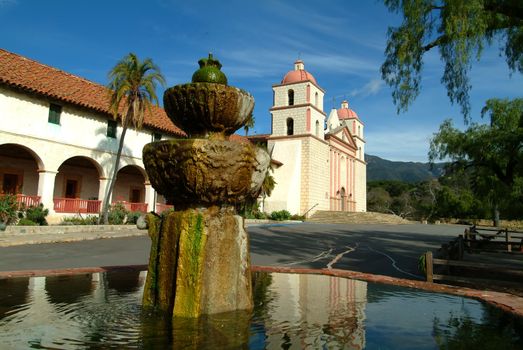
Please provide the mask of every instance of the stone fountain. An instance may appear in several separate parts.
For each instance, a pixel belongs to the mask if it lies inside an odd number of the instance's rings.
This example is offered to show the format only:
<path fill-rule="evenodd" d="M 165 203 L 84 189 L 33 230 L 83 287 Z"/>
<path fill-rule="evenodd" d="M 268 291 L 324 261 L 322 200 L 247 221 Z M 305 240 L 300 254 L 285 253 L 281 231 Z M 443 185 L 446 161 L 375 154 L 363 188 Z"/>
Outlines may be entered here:
<path fill-rule="evenodd" d="M 162 310 L 176 317 L 194 318 L 207 314 L 214 314 L 238 310 L 249 310 L 253 308 L 248 236 L 245 230 L 243 218 L 237 214 L 236 209 L 248 200 L 257 198 L 270 161 L 268 153 L 248 142 L 235 142 L 229 140 L 230 135 L 243 126 L 251 115 L 254 105 L 254 98 L 243 90 L 227 85 L 227 78 L 221 70 L 221 63 L 210 56 L 199 61 L 200 68 L 194 73 L 191 83 L 171 87 L 164 92 L 164 107 L 170 119 L 187 133 L 188 138 L 160 141 L 147 144 L 143 150 L 143 161 L 152 186 L 174 206 L 174 211 L 160 217 L 153 214 L 147 216 L 149 234 L 152 240 L 148 272 L 143 299 L 144 306 Z"/>

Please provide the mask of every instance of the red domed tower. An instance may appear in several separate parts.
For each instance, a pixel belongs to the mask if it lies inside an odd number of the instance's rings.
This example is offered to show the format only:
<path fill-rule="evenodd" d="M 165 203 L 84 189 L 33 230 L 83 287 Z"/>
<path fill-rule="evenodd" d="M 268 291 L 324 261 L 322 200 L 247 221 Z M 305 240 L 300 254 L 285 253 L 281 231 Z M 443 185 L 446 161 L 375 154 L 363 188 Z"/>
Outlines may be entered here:
<path fill-rule="evenodd" d="M 270 109 L 272 117 L 272 136 L 289 136 L 296 135 L 311 134 L 321 139 L 324 139 L 324 124 L 326 115 L 323 111 L 323 103 L 324 91 L 318 84 L 312 74 L 305 70 L 303 60 L 297 60 L 294 64 L 294 69 L 286 73 L 280 84 L 273 85 L 273 107 Z"/>
<path fill-rule="evenodd" d="M 364 156 L 365 152 L 364 147 L 365 143 L 364 138 L 364 125 L 360 119 L 355 111 L 349 108 L 349 104 L 347 100 L 341 102 L 341 107 L 337 109 L 332 109 L 327 120 L 327 131 L 330 132 L 336 129 L 341 126 L 347 127 L 354 138 L 354 140 L 358 148 L 357 156 L 360 160 L 364 160 Z"/>

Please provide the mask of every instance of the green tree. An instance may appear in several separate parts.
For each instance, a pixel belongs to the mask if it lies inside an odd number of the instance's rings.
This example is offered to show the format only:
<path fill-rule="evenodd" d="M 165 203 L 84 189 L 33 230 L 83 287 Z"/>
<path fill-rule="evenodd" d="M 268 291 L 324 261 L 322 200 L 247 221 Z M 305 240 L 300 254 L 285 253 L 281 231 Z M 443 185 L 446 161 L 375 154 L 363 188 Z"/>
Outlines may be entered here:
<path fill-rule="evenodd" d="M 145 113 L 151 113 L 151 107 L 153 103 L 158 104 L 158 99 L 156 93 L 156 87 L 158 83 L 162 85 L 166 84 L 158 66 L 156 66 L 150 58 L 140 61 L 135 54 L 130 53 L 115 65 L 115 66 L 109 73 L 110 105 L 110 109 L 114 118 L 121 119 L 122 128 L 117 155 L 115 161 L 113 173 L 104 199 L 101 220 L 104 224 L 108 224 L 108 212 L 111 195 L 113 191 L 117 175 L 126 132 L 129 126 L 140 128 L 143 123 Z"/>
<path fill-rule="evenodd" d="M 465 132 L 455 128 L 450 120 L 446 120 L 440 127 L 439 132 L 435 134 L 430 143 L 429 160 L 432 162 L 437 159 L 449 158 L 452 162 L 452 167 L 456 170 L 469 168 L 471 185 L 475 193 L 490 201 L 494 210 L 508 196 L 521 197 L 522 192 L 523 162 L 523 98 L 511 100 L 489 99 L 482 111 L 482 117 L 488 114 L 490 118 L 490 124 L 484 124 L 472 123 Z"/>
<path fill-rule="evenodd" d="M 389 213 L 389 209 L 392 201 L 391 195 L 387 192 L 385 188 L 381 187 L 374 187 L 369 189 L 367 193 L 367 205 L 369 211 L 385 213 Z"/>
<path fill-rule="evenodd" d="M 387 44 L 385 52 L 386 58 L 381 68 L 382 77 L 393 90 L 392 96 L 398 112 L 406 110 L 419 94 L 421 87 L 421 74 L 423 66 L 423 57 L 425 53 L 437 47 L 445 66 L 442 81 L 446 88 L 451 102 L 460 104 L 465 121 L 469 120 L 470 107 L 469 98 L 470 83 L 468 76 L 472 58 L 480 58 L 484 46 L 504 39 L 504 54 L 510 70 L 523 72 L 523 1 L 517 0 L 383 0 L 390 11 L 403 14 L 403 23 L 398 27 L 389 27 Z"/>

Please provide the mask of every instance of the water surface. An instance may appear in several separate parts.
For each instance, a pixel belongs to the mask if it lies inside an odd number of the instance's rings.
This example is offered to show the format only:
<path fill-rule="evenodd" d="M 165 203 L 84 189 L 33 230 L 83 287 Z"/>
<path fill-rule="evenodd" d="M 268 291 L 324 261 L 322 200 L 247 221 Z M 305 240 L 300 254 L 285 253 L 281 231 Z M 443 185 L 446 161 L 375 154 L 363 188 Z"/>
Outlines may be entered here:
<path fill-rule="evenodd" d="M 0 280 L 0 349 L 83 349 L 87 348 L 188 349 L 483 349 L 523 349 L 523 321 L 481 302 L 467 298 L 328 276 L 300 274 L 258 273 L 253 274 L 255 309 L 252 313 L 239 312 L 216 315 L 197 320 L 179 319 L 171 320 L 141 307 L 141 298 L 146 272 L 126 271 L 55 277 L 37 277 Z"/>

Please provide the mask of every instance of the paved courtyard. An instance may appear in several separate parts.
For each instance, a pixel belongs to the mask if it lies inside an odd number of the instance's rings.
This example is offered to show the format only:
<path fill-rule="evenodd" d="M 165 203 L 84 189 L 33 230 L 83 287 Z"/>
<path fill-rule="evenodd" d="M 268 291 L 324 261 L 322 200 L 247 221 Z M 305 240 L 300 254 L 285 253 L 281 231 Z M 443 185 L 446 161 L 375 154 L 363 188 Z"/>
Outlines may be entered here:
<path fill-rule="evenodd" d="M 417 260 L 420 254 L 430 249 L 436 249 L 443 243 L 463 232 L 464 227 L 456 225 L 423 225 L 419 224 L 401 225 L 376 225 L 316 224 L 308 223 L 288 224 L 249 225 L 247 229 L 250 235 L 252 264 L 274 266 L 314 268 L 337 268 L 404 278 L 422 279 L 417 270 Z M 144 232 L 143 236 L 93 240 L 65 243 L 20 245 L 0 248 L 0 271 L 33 270 L 147 264 L 150 245 L 150 241 Z"/>

